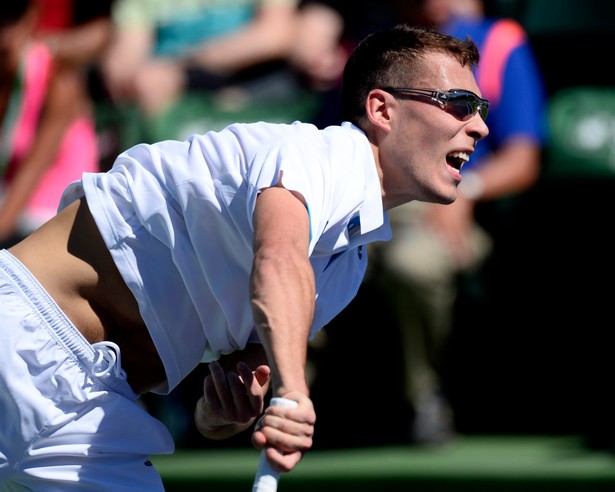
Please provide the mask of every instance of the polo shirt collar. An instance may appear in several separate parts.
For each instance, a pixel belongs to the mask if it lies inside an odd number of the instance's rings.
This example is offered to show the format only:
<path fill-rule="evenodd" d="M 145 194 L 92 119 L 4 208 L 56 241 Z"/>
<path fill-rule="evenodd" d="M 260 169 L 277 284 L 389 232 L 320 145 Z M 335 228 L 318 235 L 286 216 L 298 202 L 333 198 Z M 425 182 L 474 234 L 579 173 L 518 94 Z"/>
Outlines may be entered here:
<path fill-rule="evenodd" d="M 365 202 L 359 212 L 361 231 L 362 236 L 380 227 L 384 224 L 389 224 L 383 209 L 382 194 L 380 180 L 376 170 L 376 165 L 372 150 L 365 134 L 361 129 L 350 122 L 346 121 L 342 123 L 342 127 L 347 128 L 357 133 L 357 139 L 363 143 L 361 150 L 364 154 L 363 158 L 358 160 L 364 164 L 366 181 L 365 186 Z"/>

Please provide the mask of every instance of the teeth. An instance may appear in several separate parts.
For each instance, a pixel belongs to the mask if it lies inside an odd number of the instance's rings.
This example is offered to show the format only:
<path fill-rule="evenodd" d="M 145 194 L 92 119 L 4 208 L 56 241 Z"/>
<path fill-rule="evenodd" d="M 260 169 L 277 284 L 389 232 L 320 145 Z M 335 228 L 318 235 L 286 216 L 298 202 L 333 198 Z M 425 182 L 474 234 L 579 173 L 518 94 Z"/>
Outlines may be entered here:
<path fill-rule="evenodd" d="M 465 162 L 468 162 L 470 158 L 469 154 L 465 152 L 452 152 L 450 155 L 455 158 L 462 160 Z"/>

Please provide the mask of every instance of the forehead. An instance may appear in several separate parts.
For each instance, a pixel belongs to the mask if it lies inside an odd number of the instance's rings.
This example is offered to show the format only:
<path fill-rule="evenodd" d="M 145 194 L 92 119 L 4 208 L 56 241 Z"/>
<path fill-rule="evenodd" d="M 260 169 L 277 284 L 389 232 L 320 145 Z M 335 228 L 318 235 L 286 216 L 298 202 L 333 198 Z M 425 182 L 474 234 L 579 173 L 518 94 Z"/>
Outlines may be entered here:
<path fill-rule="evenodd" d="M 426 54 L 423 58 L 423 69 L 415 81 L 415 86 L 443 90 L 448 90 L 454 88 L 459 88 L 468 90 L 480 94 L 474 75 L 470 66 L 463 66 L 453 57 L 443 53 L 433 52 Z"/>

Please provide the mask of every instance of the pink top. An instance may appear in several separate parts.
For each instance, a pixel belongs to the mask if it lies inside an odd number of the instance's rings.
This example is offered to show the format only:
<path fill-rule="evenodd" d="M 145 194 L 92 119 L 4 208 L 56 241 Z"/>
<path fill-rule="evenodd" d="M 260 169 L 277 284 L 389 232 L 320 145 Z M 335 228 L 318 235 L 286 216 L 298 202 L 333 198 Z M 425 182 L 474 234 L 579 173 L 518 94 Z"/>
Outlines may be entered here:
<path fill-rule="evenodd" d="M 69 126 L 62 140 L 55 160 L 43 176 L 28 203 L 26 212 L 30 220 L 41 223 L 55 215 L 63 191 L 70 182 L 80 179 L 83 172 L 95 172 L 99 170 L 97 138 L 93 118 L 83 116 L 75 119 Z M 9 183 L 21 161 L 32 146 L 36 137 L 38 122 L 45 103 L 52 64 L 52 56 L 44 43 L 34 43 L 27 50 L 24 67 L 24 82 L 21 104 L 13 131 L 10 157 L 5 180 Z"/>

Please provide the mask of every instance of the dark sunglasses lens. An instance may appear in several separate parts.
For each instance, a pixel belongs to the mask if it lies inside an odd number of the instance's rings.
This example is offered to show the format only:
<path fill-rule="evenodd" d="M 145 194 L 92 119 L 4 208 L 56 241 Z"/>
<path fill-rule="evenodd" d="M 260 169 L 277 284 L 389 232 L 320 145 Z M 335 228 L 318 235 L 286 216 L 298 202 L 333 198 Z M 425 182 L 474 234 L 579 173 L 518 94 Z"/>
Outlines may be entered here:
<path fill-rule="evenodd" d="M 448 95 L 447 102 L 447 111 L 461 121 L 466 121 L 479 111 L 482 119 L 485 120 L 488 113 L 488 104 L 483 103 L 478 97 L 470 93 L 454 93 Z"/>
<path fill-rule="evenodd" d="M 460 120 L 464 121 L 469 119 L 476 113 L 480 103 L 476 99 L 476 98 L 469 94 L 457 94 L 449 96 L 447 103 L 447 111 Z"/>

